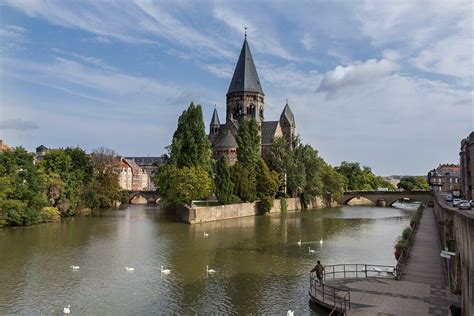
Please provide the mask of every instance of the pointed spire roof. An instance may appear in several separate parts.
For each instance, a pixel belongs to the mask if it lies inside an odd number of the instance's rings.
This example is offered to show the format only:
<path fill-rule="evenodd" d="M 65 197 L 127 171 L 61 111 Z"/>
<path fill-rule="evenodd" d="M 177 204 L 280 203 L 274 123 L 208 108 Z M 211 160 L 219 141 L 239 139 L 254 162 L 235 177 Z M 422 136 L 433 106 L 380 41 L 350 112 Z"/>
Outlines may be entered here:
<path fill-rule="evenodd" d="M 237 92 L 256 92 L 260 93 L 264 95 L 258 75 L 256 69 L 248 44 L 246 35 L 244 41 L 241 51 L 228 91 L 228 93 Z"/>
<path fill-rule="evenodd" d="M 295 123 L 294 118 L 294 116 L 290 108 L 287 99 L 286 104 L 280 117 L 280 121 L 282 121 L 283 118 L 285 118 L 287 119 L 289 123 L 293 125 Z"/>
<path fill-rule="evenodd" d="M 210 125 L 220 125 L 220 123 L 217 110 L 216 109 L 215 107 L 214 110 L 211 121 Z"/>

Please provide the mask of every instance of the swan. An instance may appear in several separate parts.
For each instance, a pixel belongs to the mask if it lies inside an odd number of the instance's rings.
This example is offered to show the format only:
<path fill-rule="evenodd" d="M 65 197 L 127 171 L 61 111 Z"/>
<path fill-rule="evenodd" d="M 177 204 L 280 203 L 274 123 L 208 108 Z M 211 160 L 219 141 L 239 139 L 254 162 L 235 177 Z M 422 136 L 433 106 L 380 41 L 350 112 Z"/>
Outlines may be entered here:
<path fill-rule="evenodd" d="M 214 269 L 209 269 L 207 265 L 206 268 L 207 273 L 212 274 L 216 272 Z"/>
<path fill-rule="evenodd" d="M 164 274 L 170 274 L 171 270 L 169 269 L 163 269 L 163 265 L 161 265 L 161 273 Z"/>
<path fill-rule="evenodd" d="M 308 246 L 308 252 L 309 254 L 313 254 L 317 252 L 316 251 L 312 249 Z"/>
<path fill-rule="evenodd" d="M 297 243 L 298 246 L 301 246 L 302 242 L 301 244 L 301 238 Z"/>
<path fill-rule="evenodd" d="M 69 267 L 74 270 L 76 270 L 80 269 L 80 266 L 72 265 Z"/>
<path fill-rule="evenodd" d="M 288 310 L 287 315 L 288 316 L 294 316 L 294 311 L 292 310 Z"/>
<path fill-rule="evenodd" d="M 70 314 L 70 305 L 67 305 L 69 306 L 63 308 L 63 314 L 68 315 Z"/>
<path fill-rule="evenodd" d="M 319 242 L 320 242 L 321 246 L 323 243 L 323 239 L 321 238 Z"/>
<path fill-rule="evenodd" d="M 208 237 L 210 235 L 208 233 L 204 232 L 204 237 Z"/>
<path fill-rule="evenodd" d="M 132 267 L 125 267 L 125 270 L 128 271 L 133 271 L 136 270 Z"/>

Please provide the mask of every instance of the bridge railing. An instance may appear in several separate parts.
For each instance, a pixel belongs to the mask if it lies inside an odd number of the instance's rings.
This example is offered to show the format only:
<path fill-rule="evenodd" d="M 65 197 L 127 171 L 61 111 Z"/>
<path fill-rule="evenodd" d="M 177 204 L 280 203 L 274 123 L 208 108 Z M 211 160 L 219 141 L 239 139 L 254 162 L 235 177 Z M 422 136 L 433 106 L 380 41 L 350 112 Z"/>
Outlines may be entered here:
<path fill-rule="evenodd" d="M 332 265 L 325 266 L 324 280 L 330 280 L 340 278 L 368 278 L 372 277 L 385 278 L 396 278 L 396 274 L 397 272 L 396 267 L 392 266 L 383 265 L 365 264 L 338 264 Z"/>

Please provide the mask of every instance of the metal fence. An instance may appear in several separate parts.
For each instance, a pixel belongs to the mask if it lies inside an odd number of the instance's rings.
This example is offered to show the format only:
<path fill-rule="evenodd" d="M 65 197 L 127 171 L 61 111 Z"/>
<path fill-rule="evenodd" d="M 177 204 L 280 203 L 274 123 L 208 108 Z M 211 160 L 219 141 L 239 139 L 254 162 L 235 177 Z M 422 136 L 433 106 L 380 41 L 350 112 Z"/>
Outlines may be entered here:
<path fill-rule="evenodd" d="M 397 272 L 396 267 L 392 266 L 381 265 L 365 264 L 338 264 L 332 265 L 325 266 L 324 280 L 329 280 L 339 278 L 362 278 L 375 277 L 396 278 Z"/>
<path fill-rule="evenodd" d="M 331 314 L 335 312 L 339 313 L 344 314 L 350 309 L 350 292 L 339 288 L 324 284 L 321 284 L 317 278 L 315 271 L 310 274 L 310 295 L 314 297 L 314 299 L 322 303 L 322 305 L 331 306 L 333 307 Z"/>

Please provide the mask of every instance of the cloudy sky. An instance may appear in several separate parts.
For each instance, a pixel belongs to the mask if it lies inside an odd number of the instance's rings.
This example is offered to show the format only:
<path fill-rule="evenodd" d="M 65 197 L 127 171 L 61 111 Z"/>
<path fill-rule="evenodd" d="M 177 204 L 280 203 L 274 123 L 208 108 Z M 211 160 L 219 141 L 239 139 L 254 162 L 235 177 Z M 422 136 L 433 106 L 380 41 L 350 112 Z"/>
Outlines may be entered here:
<path fill-rule="evenodd" d="M 80 146 L 89 151 L 99 146 L 108 146 L 123 155 L 161 155 L 169 143 L 179 115 L 193 101 L 202 104 L 207 125 L 216 104 L 222 121 L 225 113 L 225 95 L 242 45 L 244 26 L 248 27 L 248 39 L 265 94 L 265 119 L 277 120 L 287 98 L 296 118 L 297 129 L 305 143 L 312 144 L 329 163 L 338 164 L 344 160 L 370 165 L 377 174 L 424 174 L 440 162 L 457 162 L 460 142 L 473 128 L 473 6 L 470 1 L 258 1 L 64 1 L 0 1 L 0 137 L 13 146 L 21 145 L 30 150 L 41 144 L 51 147 Z"/>

